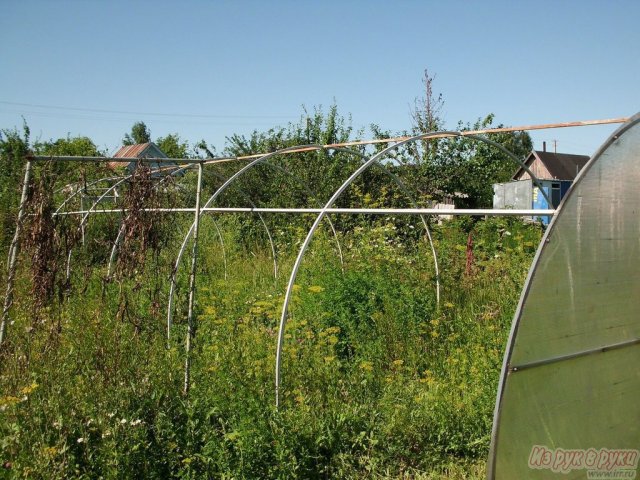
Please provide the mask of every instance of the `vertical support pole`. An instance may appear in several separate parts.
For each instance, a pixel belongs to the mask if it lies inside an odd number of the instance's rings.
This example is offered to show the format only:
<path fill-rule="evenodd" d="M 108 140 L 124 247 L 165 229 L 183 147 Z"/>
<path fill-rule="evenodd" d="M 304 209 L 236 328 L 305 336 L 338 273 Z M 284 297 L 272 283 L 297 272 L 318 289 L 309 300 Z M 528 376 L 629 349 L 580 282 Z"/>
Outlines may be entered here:
<path fill-rule="evenodd" d="M 198 165 L 198 178 L 197 182 L 195 216 L 193 238 L 192 256 L 189 287 L 188 312 L 188 326 L 186 338 L 186 356 L 185 360 L 184 395 L 188 395 L 190 386 L 191 352 L 193 339 L 195 335 L 196 322 L 194 316 L 195 290 L 195 282 L 197 262 L 198 241 L 201 197 L 202 185 L 202 178 L 203 166 L 201 162 Z"/>
<path fill-rule="evenodd" d="M 9 251 L 7 281 L 6 290 L 0 326 L 0 348 L 4 340 L 5 332 L 10 310 L 13 303 L 13 294 L 14 280 L 18 255 L 20 238 L 25 211 L 31 174 L 32 164 L 31 159 L 26 162 L 22 192 L 14 236 L 11 243 Z"/>
<path fill-rule="evenodd" d="M 85 243 L 85 227 L 83 221 L 81 224 L 81 243 L 84 247 Z M 81 207 L 81 211 L 84 211 L 84 191 L 80 196 Z"/>

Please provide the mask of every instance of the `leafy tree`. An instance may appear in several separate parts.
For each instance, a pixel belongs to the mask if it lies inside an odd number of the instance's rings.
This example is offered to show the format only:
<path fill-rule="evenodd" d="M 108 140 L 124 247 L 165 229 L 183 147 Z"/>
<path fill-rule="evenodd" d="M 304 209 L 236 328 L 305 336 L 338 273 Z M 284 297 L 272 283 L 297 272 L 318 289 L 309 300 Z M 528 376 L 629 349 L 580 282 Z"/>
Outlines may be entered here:
<path fill-rule="evenodd" d="M 33 147 L 34 152 L 38 155 L 53 155 L 76 156 L 103 156 L 104 152 L 100 151 L 93 141 L 89 138 L 85 136 L 72 137 L 68 134 L 67 137 L 54 140 L 50 140 L 46 142 L 36 142 Z"/>
<path fill-rule="evenodd" d="M 104 156 L 105 152 L 101 151 L 90 138 L 83 136 L 72 137 L 68 134 L 66 138 L 60 138 L 56 140 L 40 141 L 35 142 L 32 147 L 34 154 L 42 156 Z M 93 175 L 102 173 L 106 175 L 106 166 L 100 163 L 80 164 L 73 162 L 57 162 L 49 167 L 49 174 L 60 176 L 62 181 L 66 184 L 71 183 L 74 179 L 78 181 L 82 178 L 86 177 L 87 173 Z"/>
<path fill-rule="evenodd" d="M 169 134 L 164 137 L 157 138 L 155 142 L 162 151 L 170 158 L 189 158 L 189 145 L 187 141 L 183 141 L 177 133 L 173 134 Z"/>
<path fill-rule="evenodd" d="M 151 135 L 150 131 L 144 122 L 138 121 L 132 126 L 131 133 L 126 133 L 123 139 L 123 145 L 129 145 L 147 143 L 151 141 Z"/>
<path fill-rule="evenodd" d="M 272 169 L 262 168 L 254 172 L 252 184 L 245 186 L 261 200 L 280 206 L 290 204 L 292 199 L 298 205 L 307 205 L 314 200 L 308 198 L 308 192 L 305 186 L 311 187 L 320 199 L 326 200 L 360 161 L 354 156 L 332 150 L 324 150 L 287 155 L 276 160 L 298 179 L 297 184 L 290 176 Z M 248 137 L 236 135 L 227 138 L 226 155 L 239 156 L 254 154 L 258 152 L 270 152 L 295 145 L 316 144 L 323 145 L 348 142 L 351 138 L 353 131 L 349 119 L 340 115 L 337 107 L 334 103 L 326 114 L 319 106 L 309 113 L 306 108 L 298 123 L 290 123 L 285 127 L 276 127 L 264 132 L 255 131 Z M 283 189 L 281 185 L 288 185 L 293 188 Z"/>
<path fill-rule="evenodd" d="M 330 150 L 303 152 L 274 157 L 266 163 L 276 166 L 263 165 L 258 166 L 239 179 L 220 200 L 218 204 L 233 205 L 249 205 L 248 195 L 253 203 L 259 206 L 282 207 L 296 207 L 317 206 L 325 203 L 339 186 L 362 161 L 357 157 L 345 152 Z M 271 152 L 293 146 L 312 144 L 324 145 L 347 142 L 354 139 L 349 117 L 341 116 L 335 103 L 326 112 L 319 106 L 310 111 L 305 108 L 298 122 L 292 122 L 285 126 L 275 127 L 263 132 L 255 131 L 247 136 L 237 134 L 227 138 L 227 144 L 223 154 L 229 156 L 241 156 Z M 307 225 L 307 219 L 300 217 L 274 216 L 268 219 L 275 229 L 290 230 L 299 225 Z M 239 168 L 236 162 L 215 165 L 206 169 L 228 177 Z M 249 239 L 254 232 L 245 222 L 254 222 L 250 217 L 244 216 L 238 219 L 245 229 L 243 238 Z M 355 195 L 351 189 L 340 199 L 345 205 L 350 202 L 349 195 Z M 341 217 L 335 223 L 351 220 Z"/>
<path fill-rule="evenodd" d="M 444 192 L 448 194 L 460 193 L 467 196 L 459 200 L 459 205 L 475 208 L 492 206 L 493 189 L 492 184 L 501 182 L 508 181 L 517 168 L 515 162 L 497 148 L 482 142 L 466 137 L 457 137 L 441 142 L 437 161 L 433 163 L 429 169 L 430 174 L 438 177 L 437 185 Z M 518 158 L 524 159 L 532 147 L 532 142 L 528 132 L 505 132 L 490 135 L 490 139 L 504 147 Z M 483 119 L 479 119 L 473 125 L 458 123 L 457 131 L 481 130 L 495 128 L 504 128 L 503 124 L 493 125 L 494 115 L 490 114 Z"/>
<path fill-rule="evenodd" d="M 206 141 L 203 139 L 194 145 L 194 149 L 197 155 L 202 158 L 202 157 L 207 158 L 212 158 L 216 157 L 215 147 L 211 145 L 208 145 Z"/>
<path fill-rule="evenodd" d="M 492 184 L 507 181 L 516 169 L 514 162 L 498 149 L 470 138 L 457 137 L 437 140 L 426 140 L 409 144 L 400 149 L 394 158 L 407 182 L 427 198 L 439 199 L 449 195 L 456 195 L 458 205 L 469 207 L 491 207 L 493 193 Z M 442 94 L 434 94 L 434 77 L 425 70 L 423 82 L 424 88 L 424 97 L 417 99 L 411 115 L 414 124 L 411 132 L 405 134 L 418 135 L 445 129 L 442 113 L 444 102 Z M 491 135 L 490 139 L 503 146 L 520 158 L 524 158 L 532 148 L 531 137 L 525 132 L 507 132 Z M 459 122 L 455 130 L 478 130 L 503 127 L 503 124 L 494 125 L 494 115 L 490 114 L 471 125 Z"/>

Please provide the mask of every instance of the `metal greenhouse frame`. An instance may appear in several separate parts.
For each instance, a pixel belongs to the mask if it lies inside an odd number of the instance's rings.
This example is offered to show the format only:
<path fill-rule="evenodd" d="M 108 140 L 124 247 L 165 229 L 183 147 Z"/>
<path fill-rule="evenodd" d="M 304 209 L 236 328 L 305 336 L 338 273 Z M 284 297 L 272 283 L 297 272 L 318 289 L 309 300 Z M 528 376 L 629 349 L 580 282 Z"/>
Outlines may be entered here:
<path fill-rule="evenodd" d="M 336 228 L 329 215 L 337 214 L 360 215 L 419 215 L 424 233 L 424 240 L 429 245 L 435 273 L 435 302 L 440 303 L 440 281 L 438 257 L 429 226 L 428 217 L 450 215 L 485 216 L 549 216 L 554 218 L 541 245 L 549 240 L 561 218 L 558 213 L 576 197 L 572 194 L 555 210 L 465 209 L 450 209 L 420 208 L 415 198 L 403 182 L 382 163 L 390 154 L 402 146 L 424 140 L 463 137 L 488 145 L 525 170 L 550 204 L 548 197 L 539 180 L 521 159 L 487 136 L 494 133 L 628 122 L 627 117 L 607 120 L 562 123 L 490 129 L 478 131 L 441 131 L 414 136 L 326 145 L 313 144 L 290 147 L 272 152 L 247 156 L 198 159 L 128 158 L 50 156 L 26 156 L 23 184 L 14 237 L 9 248 L 6 290 L 0 326 L 0 346 L 5 339 L 13 298 L 13 291 L 20 246 L 20 238 L 26 214 L 26 205 L 33 164 L 37 162 L 136 162 L 165 164 L 152 187 L 157 189 L 165 182 L 188 170 L 196 170 L 195 205 L 176 208 L 143 208 L 144 211 L 158 213 L 193 213 L 193 221 L 185 234 L 171 271 L 166 316 L 166 337 L 169 342 L 172 331 L 177 278 L 184 254 L 191 240 L 191 259 L 189 267 L 187 329 L 185 348 L 184 392 L 188 393 L 190 381 L 191 350 L 195 332 L 196 275 L 198 268 L 200 221 L 203 214 L 248 213 L 257 217 L 268 239 L 273 260 L 274 277 L 278 275 L 278 259 L 273 237 L 263 215 L 276 213 L 291 214 L 314 214 L 315 218 L 300 247 L 288 279 L 278 327 L 274 379 L 275 406 L 279 407 L 283 381 L 281 373 L 285 334 L 292 293 L 298 272 L 313 237 L 322 222 L 326 221 L 331 231 L 342 267 L 343 254 Z M 262 208 L 256 205 L 247 192 L 239 192 L 250 206 L 216 206 L 221 195 L 241 177 L 259 165 L 267 165 L 288 175 L 304 189 L 317 205 L 306 208 Z M 352 155 L 361 163 L 323 204 L 310 187 L 284 167 L 270 163 L 271 159 L 296 153 L 314 151 L 331 151 Z M 394 183 L 410 202 L 413 208 L 335 208 L 335 203 L 354 181 L 374 165 Z M 86 184 L 93 188 L 101 184 L 108 184 L 86 209 L 83 202 L 79 210 L 67 210 L 68 206 L 82 193 L 80 189 L 70 193 L 55 210 L 54 216 L 80 215 L 79 229 L 83 232 L 91 216 L 99 214 L 122 214 L 126 210 L 115 208 L 100 208 L 101 203 L 132 178 L 133 174 L 101 178 Z M 495 439 L 505 385 L 506 374 L 517 370 L 509 362 L 517 329 L 534 271 L 544 253 L 542 246 L 536 257 L 518 310 L 506 356 L 499 393 L 493 436 L 491 474 L 493 479 L 495 463 Z M 221 184 L 208 199 L 202 198 L 204 169 L 210 164 L 249 161 L 227 178 L 215 173 Z M 107 278 L 111 277 L 116 256 L 123 243 L 124 227 L 122 222 L 110 251 L 107 270 Z M 226 261 L 224 240 L 218 224 L 214 220 L 213 225 L 220 243 L 226 279 Z M 378 153 L 368 155 L 352 147 L 386 144 Z M 575 183 L 586 183 L 589 172 L 582 172 Z M 72 252 L 69 251 L 66 268 L 69 277 L 72 266 Z M 635 117 L 630 123 L 634 125 L 640 121 Z"/>

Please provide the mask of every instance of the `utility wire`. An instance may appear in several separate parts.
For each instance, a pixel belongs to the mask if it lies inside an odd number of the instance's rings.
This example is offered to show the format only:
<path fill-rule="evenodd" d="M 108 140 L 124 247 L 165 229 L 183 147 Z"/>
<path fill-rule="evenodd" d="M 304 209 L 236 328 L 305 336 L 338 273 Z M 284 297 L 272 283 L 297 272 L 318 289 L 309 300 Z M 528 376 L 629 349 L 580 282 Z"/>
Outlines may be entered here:
<path fill-rule="evenodd" d="M 287 115 L 226 115 L 220 114 L 216 115 L 208 114 L 165 113 L 157 112 L 149 112 L 129 111 L 72 107 L 25 103 L 5 101 L 0 100 L 0 104 L 13 106 L 59 110 L 68 111 L 96 113 L 121 114 L 132 115 L 157 116 L 168 117 L 174 117 L 223 119 L 229 118 L 246 119 L 250 119 L 263 118 L 267 119 L 288 118 L 297 118 L 297 116 Z"/>

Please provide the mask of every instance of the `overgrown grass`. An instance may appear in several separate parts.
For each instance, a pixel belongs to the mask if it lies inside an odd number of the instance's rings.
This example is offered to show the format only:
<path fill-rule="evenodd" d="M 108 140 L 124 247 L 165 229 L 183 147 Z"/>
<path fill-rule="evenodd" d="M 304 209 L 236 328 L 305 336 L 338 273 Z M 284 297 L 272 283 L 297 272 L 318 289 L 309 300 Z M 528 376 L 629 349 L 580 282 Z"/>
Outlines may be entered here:
<path fill-rule="evenodd" d="M 224 274 L 221 246 L 211 225 L 204 223 L 198 291 L 198 325 L 189 398 L 182 396 L 187 273 L 181 272 L 176 320 L 169 349 L 164 335 L 167 280 L 175 244 L 130 277 L 105 283 L 103 266 L 77 272 L 72 293 L 61 303 L 53 302 L 34 316 L 26 271 L 21 272 L 13 318 L 0 367 L 0 477 L 19 478 L 483 478 L 499 371 L 508 330 L 523 282 L 541 234 L 539 228 L 515 220 L 497 219 L 476 222 L 448 222 L 433 231 L 441 264 L 442 299 L 439 308 L 435 300 L 435 275 L 429 247 L 420 240 L 419 228 L 407 220 L 393 220 L 354 230 L 341 238 L 344 252 L 344 272 L 331 237 L 321 232 L 311 246 L 296 283 L 285 337 L 281 409 L 273 408 L 276 335 L 287 278 L 300 240 L 288 232 L 278 244 L 280 276 L 274 278 L 270 250 L 262 245 L 240 247 L 237 224 L 229 220 L 223 224 L 228 278 Z M 467 263 L 468 232 L 473 240 L 473 262 Z"/>

